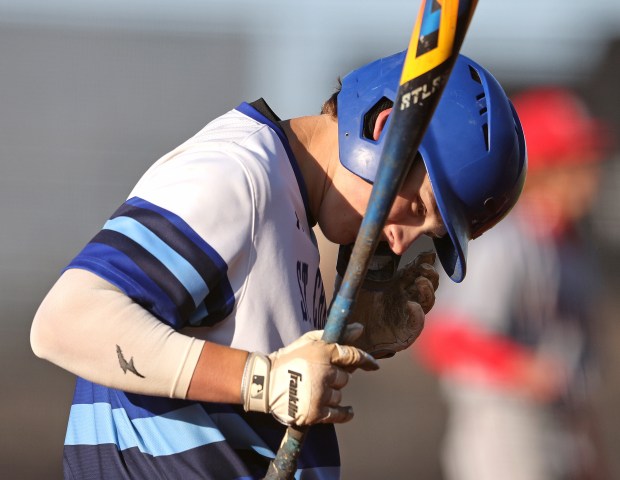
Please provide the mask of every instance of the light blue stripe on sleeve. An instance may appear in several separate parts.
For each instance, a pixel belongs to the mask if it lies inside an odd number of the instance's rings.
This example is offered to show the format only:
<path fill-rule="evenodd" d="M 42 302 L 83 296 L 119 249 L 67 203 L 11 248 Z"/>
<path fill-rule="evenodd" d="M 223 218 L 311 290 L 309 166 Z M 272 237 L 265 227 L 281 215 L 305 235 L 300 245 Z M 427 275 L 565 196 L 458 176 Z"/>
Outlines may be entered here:
<path fill-rule="evenodd" d="M 204 302 L 202 302 L 192 314 L 189 320 L 189 324 L 193 326 L 199 326 L 202 320 L 208 316 L 208 311 Z"/>
<path fill-rule="evenodd" d="M 130 421 L 124 409 L 114 409 L 107 403 L 72 405 L 65 443 L 67 445 L 85 445 L 114 444 L 121 450 L 136 447 L 142 452 L 154 456 L 160 456 L 174 454 L 205 445 L 226 440 L 200 405 L 194 405 L 171 412 L 163 416 L 142 418 Z"/>
<path fill-rule="evenodd" d="M 109 220 L 105 223 L 103 228 L 121 233 L 134 241 L 140 245 L 159 260 L 178 280 L 187 290 L 192 297 L 195 306 L 199 305 L 209 292 L 209 289 L 199 272 L 183 257 L 170 247 L 150 230 L 139 222 L 129 217 L 120 216 Z"/>

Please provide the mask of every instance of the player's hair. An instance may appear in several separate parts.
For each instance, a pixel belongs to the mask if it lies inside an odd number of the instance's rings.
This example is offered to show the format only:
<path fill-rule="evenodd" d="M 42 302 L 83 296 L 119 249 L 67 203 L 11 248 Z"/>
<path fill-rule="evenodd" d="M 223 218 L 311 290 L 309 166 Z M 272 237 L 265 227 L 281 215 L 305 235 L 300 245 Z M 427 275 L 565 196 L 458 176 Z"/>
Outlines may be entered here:
<path fill-rule="evenodd" d="M 337 118 L 337 98 L 342 88 L 342 82 L 340 77 L 338 77 L 337 82 L 337 87 L 333 94 L 323 103 L 320 113 L 330 115 L 335 118 Z"/>

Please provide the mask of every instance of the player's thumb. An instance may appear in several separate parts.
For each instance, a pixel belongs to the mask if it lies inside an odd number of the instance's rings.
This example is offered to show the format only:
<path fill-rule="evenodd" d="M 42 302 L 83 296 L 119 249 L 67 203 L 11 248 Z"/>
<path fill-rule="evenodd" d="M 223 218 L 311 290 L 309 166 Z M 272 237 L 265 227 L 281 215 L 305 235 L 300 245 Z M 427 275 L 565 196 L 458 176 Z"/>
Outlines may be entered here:
<path fill-rule="evenodd" d="M 332 349 L 331 358 L 331 363 L 344 368 L 350 371 L 356 368 L 360 368 L 367 371 L 379 370 L 379 365 L 375 359 L 369 354 L 358 348 L 346 345 L 334 344 L 335 348 Z"/>

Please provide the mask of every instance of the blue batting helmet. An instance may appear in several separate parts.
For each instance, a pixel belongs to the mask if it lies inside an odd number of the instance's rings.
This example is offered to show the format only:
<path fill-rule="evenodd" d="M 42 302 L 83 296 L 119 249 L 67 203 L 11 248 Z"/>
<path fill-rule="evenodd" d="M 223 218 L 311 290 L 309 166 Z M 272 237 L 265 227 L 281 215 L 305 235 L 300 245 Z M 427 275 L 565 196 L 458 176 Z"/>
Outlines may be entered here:
<path fill-rule="evenodd" d="M 419 148 L 419 153 L 426 167 L 441 216 L 449 235 L 433 241 L 440 261 L 448 275 L 456 282 L 462 281 L 466 273 L 467 243 L 498 223 L 514 206 L 521 192 L 525 179 L 527 161 L 524 135 L 516 112 L 499 83 L 488 71 L 467 57 L 459 54 L 445 89 Z M 364 125 L 376 105 L 383 99 L 395 100 L 406 51 L 377 60 L 344 76 L 338 99 L 339 153 L 341 163 L 349 170 L 369 182 L 373 182 L 378 168 L 385 134 L 376 141 L 364 132 Z"/>

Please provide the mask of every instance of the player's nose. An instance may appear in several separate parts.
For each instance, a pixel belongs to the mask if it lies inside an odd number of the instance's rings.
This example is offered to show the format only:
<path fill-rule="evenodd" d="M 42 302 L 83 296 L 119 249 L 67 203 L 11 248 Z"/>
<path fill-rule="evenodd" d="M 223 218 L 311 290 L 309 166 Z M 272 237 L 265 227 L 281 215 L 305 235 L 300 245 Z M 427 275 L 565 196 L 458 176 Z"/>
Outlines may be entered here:
<path fill-rule="evenodd" d="M 391 249 L 396 255 L 403 255 L 416 239 L 421 236 L 421 232 L 416 229 L 407 229 L 397 225 L 391 224 L 384 227 L 383 234 Z"/>

